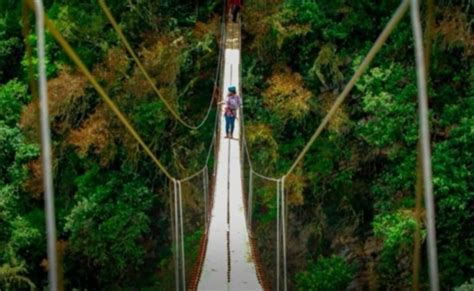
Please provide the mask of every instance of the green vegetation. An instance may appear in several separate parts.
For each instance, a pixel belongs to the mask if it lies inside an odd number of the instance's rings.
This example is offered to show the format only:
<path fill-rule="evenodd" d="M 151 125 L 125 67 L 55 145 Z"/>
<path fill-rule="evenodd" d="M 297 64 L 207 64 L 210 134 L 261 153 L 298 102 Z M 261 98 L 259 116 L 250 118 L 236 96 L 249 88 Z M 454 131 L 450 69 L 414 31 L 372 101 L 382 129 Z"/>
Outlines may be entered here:
<path fill-rule="evenodd" d="M 288 212 L 288 269 L 290 273 L 290 289 L 308 290 L 322 270 L 314 270 L 315 265 L 328 263 L 326 258 L 335 255 L 358 268 L 351 278 L 338 288 L 330 285 L 321 288 L 325 290 L 342 290 L 350 283 L 360 289 L 407 289 L 411 286 L 415 221 L 416 148 L 418 136 L 416 76 L 412 34 L 409 17 L 405 17 L 326 129 L 294 173 L 287 178 Z M 286 172 L 363 58 L 400 1 L 383 1 L 376 4 L 372 1 L 327 1 L 257 0 L 247 3 L 244 17 L 243 78 L 248 138 L 255 169 L 265 175 L 278 176 Z M 462 1 L 434 1 L 434 23 L 427 26 L 428 4 L 423 1 L 422 10 L 426 43 L 431 43 L 429 57 L 429 90 L 433 153 L 434 188 L 436 201 L 439 260 L 442 289 L 449 289 L 462 284 L 474 276 L 474 230 L 472 226 L 474 194 L 473 172 L 474 88 L 472 18 L 472 6 Z M 275 260 L 274 244 L 269 248 L 269 237 L 274 237 L 275 219 L 274 187 L 257 180 L 254 221 L 260 253 L 265 262 Z M 421 277 L 422 286 L 427 287 L 426 253 L 422 252 Z M 274 263 L 266 265 L 267 277 L 274 283 Z M 422 251 L 425 246 L 424 229 L 422 229 Z M 318 277 L 318 285 L 326 281 Z"/>
<path fill-rule="evenodd" d="M 317 263 L 310 263 L 306 271 L 297 274 L 296 278 L 296 282 L 299 290 L 342 290 L 346 288 L 351 281 L 354 275 L 354 268 L 348 265 L 344 258 L 335 256 L 328 258 L 318 258 Z"/>
<path fill-rule="evenodd" d="M 288 265 L 290 290 L 343 290 L 349 286 L 368 290 L 405 289 L 411 287 L 415 218 L 415 194 L 418 129 L 413 43 L 409 17 L 405 17 L 314 146 L 286 183 L 288 199 Z M 167 290 L 174 289 L 169 184 L 49 34 L 47 38 L 47 71 L 53 145 L 59 255 L 65 289 L 113 290 L 129 288 Z M 249 146 L 256 171 L 273 176 L 284 173 L 312 134 L 396 8 L 400 1 L 351 1 L 247 0 L 243 14 L 243 93 Z M 434 23 L 426 22 L 429 9 L 423 1 L 422 14 L 429 52 L 429 91 L 441 289 L 472 290 L 474 271 L 474 81 L 472 21 L 473 8 L 469 1 L 434 1 Z M 22 4 L 18 1 L 0 0 L 0 290 L 46 288 L 47 265 L 37 101 L 28 85 L 28 58 L 22 35 Z M 212 135 L 214 111 L 202 131 L 190 131 L 178 124 L 163 106 L 126 51 L 95 0 L 47 0 L 45 11 L 171 173 L 185 177 L 201 167 Z M 108 5 L 161 93 L 189 121 L 201 120 L 213 92 L 218 54 L 221 1 L 147 0 L 121 1 L 109 0 Z M 254 231 L 268 280 L 274 280 L 275 249 L 274 238 L 276 210 L 274 185 L 255 180 Z M 196 189 L 201 183 L 194 180 L 184 185 L 186 268 L 190 275 L 203 231 L 201 201 Z M 421 251 L 421 288 L 428 288 L 426 253 Z M 26 39 L 33 49 L 32 63 L 36 65 L 34 24 Z M 425 230 L 422 226 L 422 251 L 425 247 Z"/>
<path fill-rule="evenodd" d="M 53 147 L 58 236 L 58 251 L 65 289 L 121 289 L 130 287 L 172 290 L 174 271 L 172 257 L 168 182 L 105 105 L 89 83 L 47 33 L 47 71 Z M 42 289 L 47 281 L 47 268 L 41 163 L 40 158 L 37 102 L 28 87 L 28 59 L 22 38 L 21 3 L 2 0 L 0 14 L 0 273 L 0 289 L 13 290 L 35 286 Z M 201 132 L 189 132 L 176 123 L 155 94 L 125 50 L 96 1 L 45 1 L 47 14 L 150 146 L 173 174 L 188 175 L 200 168 L 212 134 L 214 111 Z M 200 1 L 197 11 L 195 5 L 173 1 L 108 1 L 113 13 L 159 89 L 187 120 L 195 121 L 202 118 L 212 95 L 217 60 L 221 4 L 214 1 Z M 184 203 L 187 216 L 185 233 L 189 257 L 187 268 L 190 274 L 202 233 L 202 219 L 196 220 L 199 204 L 189 195 L 199 183 L 184 190 Z M 32 25 L 27 41 L 35 51 L 36 36 Z M 33 53 L 33 65 L 37 61 Z"/>

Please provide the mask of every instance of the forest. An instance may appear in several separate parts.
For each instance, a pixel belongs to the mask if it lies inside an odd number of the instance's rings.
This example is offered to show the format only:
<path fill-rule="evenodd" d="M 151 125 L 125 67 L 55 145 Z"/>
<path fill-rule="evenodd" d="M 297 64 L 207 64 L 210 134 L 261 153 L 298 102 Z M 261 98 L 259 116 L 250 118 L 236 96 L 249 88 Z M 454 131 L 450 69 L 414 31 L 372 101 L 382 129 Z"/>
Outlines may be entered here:
<path fill-rule="evenodd" d="M 406 14 L 353 90 L 295 172 L 287 178 L 288 216 L 288 290 L 409 290 L 419 272 L 419 290 L 429 290 L 424 211 L 416 213 L 419 176 L 417 94 L 414 45 L 410 17 Z M 46 58 L 52 143 L 57 233 L 57 250 L 61 284 L 68 290 L 172 290 L 174 279 L 170 208 L 170 184 L 106 105 L 87 79 L 47 30 L 46 37 Z M 272 177 L 283 174 L 299 154 L 400 3 L 392 0 L 375 1 L 255 0 L 244 2 L 241 13 L 242 41 L 242 96 L 249 153 L 256 171 Z M 427 68 L 440 290 L 474 290 L 474 20 L 474 3 L 470 0 L 420 0 Z M 0 0 L 0 290 L 44 289 L 49 285 L 38 103 L 35 87 L 37 58 L 34 13 L 20 1 Z M 113 29 L 96 0 L 45 0 L 45 12 L 172 175 L 188 176 L 198 171 L 206 157 L 218 112 L 213 109 L 202 130 L 191 130 L 179 124 L 159 99 Z M 202 120 L 214 95 L 219 58 L 223 1 L 211 0 L 107 0 L 108 5 L 160 93 L 188 121 Z M 256 178 L 254 185 L 253 232 L 266 279 L 273 281 L 275 246 L 267 238 L 275 235 L 275 185 Z M 197 221 L 204 211 L 193 195 L 198 184 L 184 187 L 186 266 L 194 266 L 204 229 Z M 419 259 L 414 250 L 421 243 Z M 422 235 L 415 235 L 418 225 Z"/>

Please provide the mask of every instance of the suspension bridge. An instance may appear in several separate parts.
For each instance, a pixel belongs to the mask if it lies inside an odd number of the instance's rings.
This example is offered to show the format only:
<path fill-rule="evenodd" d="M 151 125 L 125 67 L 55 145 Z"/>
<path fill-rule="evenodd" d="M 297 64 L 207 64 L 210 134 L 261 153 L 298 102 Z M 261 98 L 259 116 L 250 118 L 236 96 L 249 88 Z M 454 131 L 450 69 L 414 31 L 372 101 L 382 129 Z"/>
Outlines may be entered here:
<path fill-rule="evenodd" d="M 431 159 L 425 70 L 418 0 L 402 0 L 400 5 L 374 43 L 371 49 L 302 150 L 283 176 L 269 177 L 261 174 L 253 166 L 245 134 L 244 106 L 238 112 L 238 121 L 233 139 L 224 138 L 223 106 L 222 102 L 226 97 L 226 87 L 236 85 L 243 100 L 241 66 L 242 41 L 240 23 L 226 22 L 226 4 L 224 0 L 221 28 L 220 48 L 215 81 L 215 89 L 209 102 L 209 108 L 201 121 L 195 124 L 183 119 L 160 93 L 108 8 L 104 0 L 99 0 L 99 4 L 125 47 L 155 92 L 168 110 L 181 125 L 190 129 L 199 130 L 209 118 L 211 110 L 215 109 L 217 113 L 214 123 L 214 133 L 208 149 L 208 154 L 201 170 L 188 177 L 175 177 L 164 166 L 89 70 L 53 23 L 45 16 L 41 0 L 26 0 L 30 9 L 35 11 L 37 41 L 42 154 L 47 222 L 47 237 L 50 290 L 59 290 L 56 250 L 56 230 L 49 122 L 45 64 L 45 41 L 44 32 L 45 26 L 78 68 L 87 78 L 107 105 L 159 169 L 171 182 L 170 208 L 175 274 L 174 290 L 287 290 L 290 285 L 287 267 L 287 198 L 285 194 L 285 180 L 303 159 L 312 145 L 327 125 L 398 23 L 409 10 L 414 38 L 417 76 L 420 128 L 420 147 L 423 175 L 426 215 L 428 261 L 431 290 L 439 290 L 433 194 L 432 189 Z M 274 270 L 265 270 L 258 254 L 252 231 L 252 214 L 254 210 L 254 179 L 262 179 L 276 184 L 276 211 L 275 236 L 267 239 L 276 241 Z M 202 220 L 204 230 L 200 248 L 193 265 L 189 268 L 184 239 L 183 196 L 183 185 L 199 179 L 202 186 L 201 199 L 204 212 Z M 216 161 L 211 170 L 208 165 L 213 153 Z"/>

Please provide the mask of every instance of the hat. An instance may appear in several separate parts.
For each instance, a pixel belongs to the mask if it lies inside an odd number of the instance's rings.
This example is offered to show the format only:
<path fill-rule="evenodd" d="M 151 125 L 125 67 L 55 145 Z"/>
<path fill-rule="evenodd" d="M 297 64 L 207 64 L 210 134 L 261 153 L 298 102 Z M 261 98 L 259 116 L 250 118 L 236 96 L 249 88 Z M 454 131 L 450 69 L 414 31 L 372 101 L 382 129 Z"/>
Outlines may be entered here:
<path fill-rule="evenodd" d="M 229 86 L 228 89 L 229 92 L 236 93 L 236 87 L 234 86 Z"/>

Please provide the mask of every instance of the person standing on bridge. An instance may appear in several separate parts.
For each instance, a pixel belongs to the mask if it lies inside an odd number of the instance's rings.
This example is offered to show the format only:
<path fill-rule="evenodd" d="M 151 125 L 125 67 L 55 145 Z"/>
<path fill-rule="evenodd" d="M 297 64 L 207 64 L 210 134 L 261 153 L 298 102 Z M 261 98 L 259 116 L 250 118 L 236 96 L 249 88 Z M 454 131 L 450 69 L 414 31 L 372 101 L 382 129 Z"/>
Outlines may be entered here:
<path fill-rule="evenodd" d="M 241 0 L 230 0 L 230 7 L 232 16 L 232 20 L 235 24 L 237 21 L 237 16 L 240 10 L 242 5 Z"/>
<path fill-rule="evenodd" d="M 235 86 L 230 86 L 228 89 L 229 92 L 226 99 L 223 103 L 225 104 L 224 114 L 226 126 L 226 138 L 233 138 L 233 133 L 235 124 L 235 120 L 237 117 L 237 111 L 239 108 L 241 104 L 240 96 L 237 94 Z"/>

